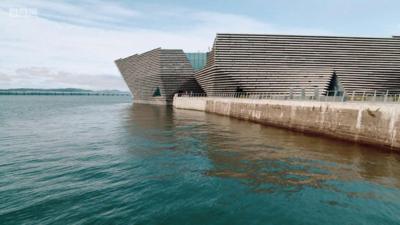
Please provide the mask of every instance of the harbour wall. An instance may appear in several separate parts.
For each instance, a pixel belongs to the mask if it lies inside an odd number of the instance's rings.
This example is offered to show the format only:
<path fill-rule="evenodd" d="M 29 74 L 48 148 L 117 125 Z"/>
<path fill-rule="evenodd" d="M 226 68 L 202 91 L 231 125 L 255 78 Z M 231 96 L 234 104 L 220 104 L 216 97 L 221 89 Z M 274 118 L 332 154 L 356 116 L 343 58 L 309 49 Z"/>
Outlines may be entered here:
<path fill-rule="evenodd" d="M 337 138 L 386 148 L 400 152 L 400 104 L 392 103 L 358 102 L 330 102 L 308 101 L 298 101 L 255 99 L 230 98 L 212 97 L 179 97 L 175 96 L 173 102 L 173 107 L 181 109 L 198 110 L 260 123 L 270 125 L 287 128 L 298 131 Z"/>

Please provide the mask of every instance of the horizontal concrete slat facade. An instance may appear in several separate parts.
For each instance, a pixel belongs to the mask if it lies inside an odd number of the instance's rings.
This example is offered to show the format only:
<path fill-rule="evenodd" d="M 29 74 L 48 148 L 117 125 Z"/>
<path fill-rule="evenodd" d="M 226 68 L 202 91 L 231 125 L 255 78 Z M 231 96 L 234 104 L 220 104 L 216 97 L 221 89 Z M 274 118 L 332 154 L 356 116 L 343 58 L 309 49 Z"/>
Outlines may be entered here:
<path fill-rule="evenodd" d="M 246 92 L 278 92 L 287 91 L 291 88 L 305 87 L 309 93 L 316 88 L 327 90 L 333 77 L 334 71 L 345 91 L 349 92 L 362 89 L 400 89 L 400 38 L 396 37 L 392 38 L 335 37 L 325 36 L 262 35 L 254 34 L 217 34 L 212 50 L 209 54 L 208 63 L 204 69 L 195 73 L 195 77 L 206 92 L 210 94 L 217 92 L 234 92 L 238 86 Z"/>
<path fill-rule="evenodd" d="M 158 48 L 139 55 L 135 55 L 125 58 L 116 60 L 115 62 L 130 90 L 133 96 L 135 102 L 165 104 L 171 104 L 174 94 L 180 91 L 183 92 L 192 92 L 199 93 L 203 92 L 194 77 L 194 71 L 183 50 L 165 49 Z M 159 88 L 161 96 L 153 96 L 157 88 Z"/>

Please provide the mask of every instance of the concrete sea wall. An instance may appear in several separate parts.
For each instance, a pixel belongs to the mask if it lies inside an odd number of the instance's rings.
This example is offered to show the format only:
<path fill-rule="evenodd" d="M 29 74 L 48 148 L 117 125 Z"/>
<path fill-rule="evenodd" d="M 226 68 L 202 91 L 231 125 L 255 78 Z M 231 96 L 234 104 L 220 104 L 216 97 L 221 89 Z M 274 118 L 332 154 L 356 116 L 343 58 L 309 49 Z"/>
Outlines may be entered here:
<path fill-rule="evenodd" d="M 259 100 L 234 98 L 202 97 L 175 97 L 173 103 L 175 108 L 183 109 L 198 110 L 232 117 L 256 122 L 264 124 L 282 127 L 309 133 L 322 135 L 368 144 L 384 147 L 394 150 L 400 151 L 400 104 L 360 102 L 328 102 L 306 101 Z"/>

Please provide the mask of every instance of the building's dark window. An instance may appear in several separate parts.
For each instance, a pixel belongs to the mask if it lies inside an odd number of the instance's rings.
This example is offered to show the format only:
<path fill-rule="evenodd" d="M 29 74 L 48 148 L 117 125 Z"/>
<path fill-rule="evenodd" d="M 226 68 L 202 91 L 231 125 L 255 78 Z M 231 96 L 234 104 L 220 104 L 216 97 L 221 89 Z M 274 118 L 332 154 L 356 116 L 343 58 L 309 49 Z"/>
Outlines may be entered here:
<path fill-rule="evenodd" d="M 333 74 L 330 81 L 328 89 L 328 95 L 331 96 L 335 95 L 336 96 L 342 96 L 344 92 L 342 84 L 340 82 L 339 78 L 336 73 L 337 72 L 333 72 Z"/>
<path fill-rule="evenodd" d="M 153 97 L 161 96 L 160 88 L 158 87 L 157 87 L 153 94 Z"/>
<path fill-rule="evenodd" d="M 240 97 L 244 94 L 243 89 L 239 86 L 237 86 L 235 92 L 235 97 Z"/>
<path fill-rule="evenodd" d="M 237 86 L 236 89 L 236 93 L 243 93 L 243 89 L 239 86 Z"/>

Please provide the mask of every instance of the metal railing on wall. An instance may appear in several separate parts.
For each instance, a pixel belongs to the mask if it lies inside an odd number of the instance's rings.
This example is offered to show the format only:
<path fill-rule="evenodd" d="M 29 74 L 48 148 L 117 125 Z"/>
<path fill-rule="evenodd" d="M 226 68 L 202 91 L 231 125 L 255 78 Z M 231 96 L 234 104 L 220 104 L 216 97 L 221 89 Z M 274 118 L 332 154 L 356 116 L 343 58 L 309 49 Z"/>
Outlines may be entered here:
<path fill-rule="evenodd" d="M 332 91 L 325 91 L 321 93 L 317 90 L 312 91 L 304 89 L 300 89 L 300 91 L 296 91 L 294 90 L 286 92 L 251 92 L 247 93 L 243 92 L 216 92 L 207 94 L 203 93 L 180 93 L 175 95 L 178 97 L 210 97 L 233 98 L 256 99 L 286 100 L 313 101 L 340 102 L 347 102 L 351 101 L 364 102 L 379 102 L 396 103 L 400 103 L 400 90 L 386 90 L 382 91 L 374 90 L 361 90 L 348 92 Z"/>

